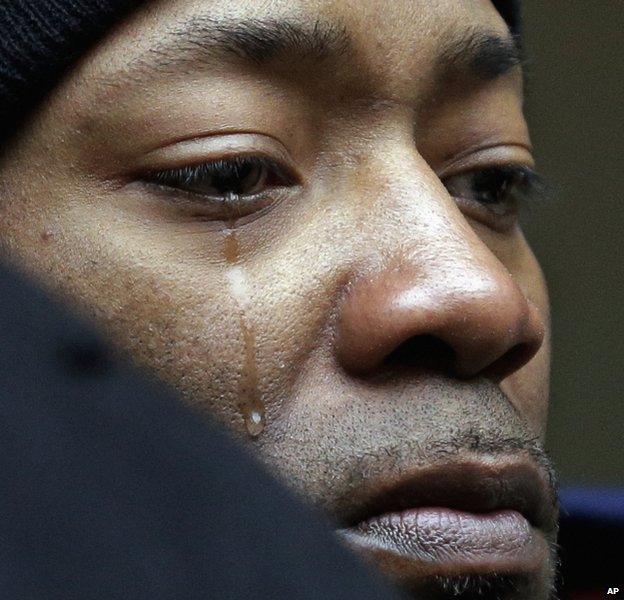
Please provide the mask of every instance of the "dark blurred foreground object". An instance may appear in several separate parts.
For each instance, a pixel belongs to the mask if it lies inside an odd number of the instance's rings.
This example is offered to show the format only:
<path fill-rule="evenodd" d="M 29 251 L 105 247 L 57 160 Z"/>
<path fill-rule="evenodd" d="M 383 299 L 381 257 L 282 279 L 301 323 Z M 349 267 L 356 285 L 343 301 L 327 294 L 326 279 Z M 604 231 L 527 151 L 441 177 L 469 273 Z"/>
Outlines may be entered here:
<path fill-rule="evenodd" d="M 597 600 L 605 598 L 622 598 L 624 594 L 624 489 L 579 487 L 575 488 L 564 488 L 560 491 L 561 515 L 559 542 L 561 549 L 561 600 Z"/>
<path fill-rule="evenodd" d="M 391 600 L 398 597 L 336 542 L 327 523 L 295 500 L 222 432 L 188 411 L 161 385 L 150 382 L 123 365 L 115 364 L 95 335 L 32 286 L 0 267 L 0 573 L 0 598 L 15 600 L 107 600 L 212 599 L 216 600 L 371 599 Z"/>

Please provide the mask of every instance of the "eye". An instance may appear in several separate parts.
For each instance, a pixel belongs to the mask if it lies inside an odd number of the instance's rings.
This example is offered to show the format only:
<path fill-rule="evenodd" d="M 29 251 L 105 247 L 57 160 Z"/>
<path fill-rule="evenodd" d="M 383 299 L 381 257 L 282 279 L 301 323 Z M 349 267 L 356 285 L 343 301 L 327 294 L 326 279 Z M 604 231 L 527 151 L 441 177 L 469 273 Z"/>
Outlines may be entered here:
<path fill-rule="evenodd" d="M 543 196 L 543 180 L 534 170 L 526 166 L 512 165 L 504 165 L 466 172 L 446 178 L 444 183 L 449 193 L 457 200 L 477 203 L 483 208 L 489 211 L 495 217 L 513 216 L 517 213 L 520 203 L 533 200 Z"/>
<path fill-rule="evenodd" d="M 156 184 L 170 195 L 177 194 L 188 204 L 189 200 L 196 206 L 200 205 L 213 213 L 215 218 L 241 216 L 257 210 L 268 203 L 277 193 L 278 189 L 291 186 L 296 183 L 295 178 L 276 162 L 266 157 L 250 156 L 238 156 L 175 169 L 152 172 L 147 178 L 148 182 Z"/>

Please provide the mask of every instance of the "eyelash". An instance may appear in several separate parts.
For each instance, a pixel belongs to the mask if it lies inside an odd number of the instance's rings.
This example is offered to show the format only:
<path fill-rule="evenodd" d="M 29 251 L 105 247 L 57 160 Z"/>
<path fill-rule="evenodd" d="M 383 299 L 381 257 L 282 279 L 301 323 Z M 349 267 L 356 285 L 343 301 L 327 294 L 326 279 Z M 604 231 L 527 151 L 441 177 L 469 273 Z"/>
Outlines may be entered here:
<path fill-rule="evenodd" d="M 254 204 L 276 193 L 277 189 L 296 185 L 297 181 L 289 172 L 273 160 L 262 156 L 242 155 L 170 170 L 153 172 L 147 179 L 163 188 L 183 194 L 197 202 L 210 198 L 221 206 L 238 202 L 237 211 L 245 210 L 240 204 L 249 204 L 247 211 L 252 212 Z M 534 169 L 522 165 L 505 164 L 464 171 L 444 178 L 443 182 L 449 193 L 457 199 L 481 206 L 494 217 L 515 214 L 520 206 L 533 204 L 546 196 L 546 182 Z M 210 195 L 197 189 L 211 181 L 213 188 L 219 184 L 229 183 L 233 187 L 250 175 L 261 176 L 262 189 L 250 194 L 238 191 Z M 467 197 L 466 190 L 478 198 Z"/>
<path fill-rule="evenodd" d="M 165 187 L 178 188 L 185 192 L 184 187 L 191 187 L 205 182 L 211 178 L 220 177 L 234 179 L 240 179 L 248 171 L 259 170 L 266 175 L 273 187 L 289 186 L 295 184 L 295 178 L 289 175 L 287 171 L 276 162 L 269 158 L 251 155 L 247 156 L 244 155 L 202 163 L 198 165 L 185 166 L 177 169 L 159 171 L 151 174 L 150 179 L 155 183 Z M 249 194 L 232 193 L 233 197 L 249 197 Z M 201 196 L 201 193 L 192 191 L 188 193 Z M 222 196 L 225 200 L 229 194 L 223 194 Z"/>

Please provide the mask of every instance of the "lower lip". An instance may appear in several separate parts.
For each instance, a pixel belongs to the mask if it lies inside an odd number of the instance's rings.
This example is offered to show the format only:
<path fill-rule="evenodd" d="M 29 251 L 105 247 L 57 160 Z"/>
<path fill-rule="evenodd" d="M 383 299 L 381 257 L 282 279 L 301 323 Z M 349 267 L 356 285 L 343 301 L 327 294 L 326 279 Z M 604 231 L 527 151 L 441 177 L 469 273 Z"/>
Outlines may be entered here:
<path fill-rule="evenodd" d="M 414 571 L 411 575 L 446 575 L 490 572 L 527 573 L 539 570 L 548 559 L 548 545 L 544 536 L 537 530 L 517 511 L 505 510 L 482 513 L 473 513 L 438 507 L 423 507 L 396 513 L 388 514 L 373 518 L 352 528 L 339 530 L 338 535 L 354 550 L 386 562 L 391 571 L 393 566 Z"/>

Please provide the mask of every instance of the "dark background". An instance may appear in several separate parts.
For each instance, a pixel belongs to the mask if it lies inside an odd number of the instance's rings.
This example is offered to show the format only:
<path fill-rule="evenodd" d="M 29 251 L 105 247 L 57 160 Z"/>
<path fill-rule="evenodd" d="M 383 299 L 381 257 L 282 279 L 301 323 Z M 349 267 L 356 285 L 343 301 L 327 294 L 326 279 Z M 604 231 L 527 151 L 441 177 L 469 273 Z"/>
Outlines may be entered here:
<path fill-rule="evenodd" d="M 624 231 L 623 117 L 624 93 L 624 0 L 610 0 L 537 2 L 528 0 L 524 2 L 525 40 L 527 55 L 527 111 L 539 170 L 554 183 L 556 196 L 530 211 L 525 229 L 549 282 L 553 319 L 553 371 L 548 446 L 565 484 L 624 484 L 624 345 L 622 324 L 624 320 L 624 270 L 621 238 Z"/>

